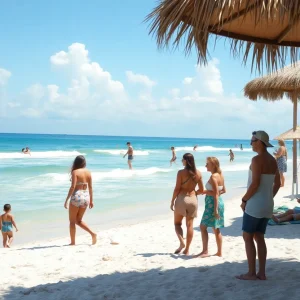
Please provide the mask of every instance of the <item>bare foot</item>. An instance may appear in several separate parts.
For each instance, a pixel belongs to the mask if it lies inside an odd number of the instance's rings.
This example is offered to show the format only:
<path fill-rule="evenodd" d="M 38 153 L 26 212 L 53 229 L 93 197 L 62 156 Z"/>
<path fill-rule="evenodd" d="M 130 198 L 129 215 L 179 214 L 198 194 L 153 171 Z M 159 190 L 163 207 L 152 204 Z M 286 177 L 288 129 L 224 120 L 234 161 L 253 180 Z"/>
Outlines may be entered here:
<path fill-rule="evenodd" d="M 277 217 L 274 216 L 276 215 L 272 215 L 272 219 L 275 223 L 279 223 L 279 221 Z"/>
<path fill-rule="evenodd" d="M 70 243 L 69 246 L 75 246 L 75 243 Z"/>
<path fill-rule="evenodd" d="M 259 280 L 267 280 L 267 278 L 265 274 L 261 274 L 257 273 L 257 275 L 256 275 Z"/>
<path fill-rule="evenodd" d="M 197 257 L 204 258 L 209 256 L 208 251 L 202 251 L 202 252 L 195 256 L 195 259 Z"/>
<path fill-rule="evenodd" d="M 185 249 L 183 252 L 184 255 L 189 255 L 189 249 Z"/>
<path fill-rule="evenodd" d="M 97 234 L 93 234 L 92 237 L 92 245 L 95 245 L 97 242 Z"/>
<path fill-rule="evenodd" d="M 256 280 L 258 279 L 256 275 L 255 273 L 255 275 L 251 275 L 247 273 L 248 274 L 243 274 L 236 276 L 235 277 L 240 280 Z"/>
<path fill-rule="evenodd" d="M 182 250 L 183 249 L 185 248 L 185 244 L 181 244 L 179 248 L 173 253 L 175 254 L 179 254 Z"/>
<path fill-rule="evenodd" d="M 222 257 L 222 253 L 217 252 L 217 253 L 212 256 L 215 256 Z"/>

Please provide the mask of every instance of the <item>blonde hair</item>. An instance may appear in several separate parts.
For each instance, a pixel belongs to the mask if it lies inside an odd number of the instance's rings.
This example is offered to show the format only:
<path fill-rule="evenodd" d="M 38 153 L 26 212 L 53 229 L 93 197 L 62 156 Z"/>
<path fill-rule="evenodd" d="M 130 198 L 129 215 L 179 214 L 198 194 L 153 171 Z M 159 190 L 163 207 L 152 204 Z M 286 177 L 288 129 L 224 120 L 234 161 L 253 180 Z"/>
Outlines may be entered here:
<path fill-rule="evenodd" d="M 217 173 L 221 174 L 222 172 L 220 166 L 219 160 L 215 157 L 207 157 L 207 162 L 208 162 L 212 163 L 214 167 L 214 171 Z"/>
<path fill-rule="evenodd" d="M 285 143 L 283 139 L 279 139 L 278 142 L 278 143 L 280 146 L 284 146 L 285 148 Z"/>

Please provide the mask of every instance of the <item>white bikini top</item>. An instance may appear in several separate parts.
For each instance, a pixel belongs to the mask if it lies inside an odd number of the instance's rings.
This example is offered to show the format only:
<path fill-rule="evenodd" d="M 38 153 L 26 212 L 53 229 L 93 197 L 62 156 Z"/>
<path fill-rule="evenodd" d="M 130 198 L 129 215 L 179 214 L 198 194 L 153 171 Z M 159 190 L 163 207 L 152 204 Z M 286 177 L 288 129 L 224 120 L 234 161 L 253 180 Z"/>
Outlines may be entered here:
<path fill-rule="evenodd" d="M 214 191 L 213 190 L 212 185 L 208 182 L 207 182 L 205 186 L 206 190 Z M 223 186 L 218 186 L 218 190 L 220 191 L 223 190 Z"/>

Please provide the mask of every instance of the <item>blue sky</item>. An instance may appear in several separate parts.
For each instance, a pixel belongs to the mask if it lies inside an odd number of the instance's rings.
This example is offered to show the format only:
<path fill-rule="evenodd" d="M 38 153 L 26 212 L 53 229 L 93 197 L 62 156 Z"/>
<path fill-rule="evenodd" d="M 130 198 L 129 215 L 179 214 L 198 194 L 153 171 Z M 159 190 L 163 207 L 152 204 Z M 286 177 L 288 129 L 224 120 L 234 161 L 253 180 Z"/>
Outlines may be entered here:
<path fill-rule="evenodd" d="M 35 0 L 25 1 L 12 0 L 1 2 L 0 10 L 0 132 L 56 133 L 122 135 L 237 138 L 248 137 L 251 130 L 264 129 L 274 136 L 292 127 L 292 104 L 286 100 L 274 103 L 268 103 L 264 101 L 251 102 L 243 97 L 242 89 L 247 82 L 259 74 L 252 74 L 249 66 L 243 67 L 240 59 L 233 59 L 229 53 L 229 48 L 223 40 L 218 43 L 216 49 L 211 48 L 211 59 L 207 67 L 197 66 L 197 57 L 194 52 L 186 58 L 182 47 L 178 50 L 157 50 L 155 38 L 148 35 L 148 24 L 142 23 L 145 17 L 158 2 L 150 0 L 103 1 L 63 0 L 39 1 Z"/>

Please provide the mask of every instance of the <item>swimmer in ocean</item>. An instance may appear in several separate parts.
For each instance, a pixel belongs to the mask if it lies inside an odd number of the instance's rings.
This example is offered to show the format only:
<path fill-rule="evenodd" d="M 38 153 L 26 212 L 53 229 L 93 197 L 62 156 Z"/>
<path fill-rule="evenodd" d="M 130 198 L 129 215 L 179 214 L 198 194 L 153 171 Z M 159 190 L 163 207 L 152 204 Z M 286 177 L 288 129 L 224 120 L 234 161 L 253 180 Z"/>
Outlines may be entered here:
<path fill-rule="evenodd" d="M 173 162 L 176 163 L 176 158 L 177 160 L 175 149 L 174 147 L 171 147 L 172 155 L 172 157 L 170 161 L 170 165 L 171 167 Z"/>
<path fill-rule="evenodd" d="M 31 153 L 29 148 L 27 147 L 22 149 L 22 153 L 27 154 L 29 154 L 31 157 Z"/>
<path fill-rule="evenodd" d="M 198 145 L 196 145 L 193 147 L 193 151 L 196 151 L 198 147 Z"/>

